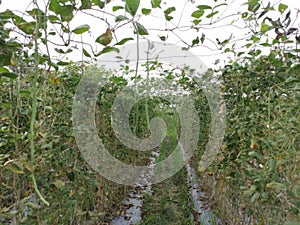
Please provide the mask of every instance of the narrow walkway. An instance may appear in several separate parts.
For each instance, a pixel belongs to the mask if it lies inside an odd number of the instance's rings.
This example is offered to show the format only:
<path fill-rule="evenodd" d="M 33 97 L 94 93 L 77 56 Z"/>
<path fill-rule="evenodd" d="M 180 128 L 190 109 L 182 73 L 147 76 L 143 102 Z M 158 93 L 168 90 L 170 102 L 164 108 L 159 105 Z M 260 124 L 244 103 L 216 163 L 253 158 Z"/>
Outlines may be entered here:
<path fill-rule="evenodd" d="M 194 212 L 193 214 L 194 220 L 201 223 L 201 225 L 211 225 L 215 224 L 218 225 L 222 225 L 222 223 L 220 219 L 216 218 L 213 214 L 211 209 L 208 203 L 208 198 L 205 194 L 205 193 L 201 192 L 199 188 L 199 184 L 195 171 L 191 166 L 189 162 L 185 165 L 187 176 L 187 183 L 189 191 L 190 197 L 193 203 Z M 180 143 L 178 144 L 184 156 L 184 154 L 183 145 Z"/>
<path fill-rule="evenodd" d="M 195 171 L 188 162 L 185 166 L 186 176 L 185 180 L 187 188 L 189 194 L 189 198 L 192 204 L 190 205 L 191 211 L 191 220 L 202 225 L 222 225 L 221 220 L 217 218 L 213 215 L 212 211 L 208 203 L 209 199 L 204 193 L 200 191 L 199 187 L 200 187 Z M 144 194 L 152 195 L 152 186 L 149 182 L 145 187 L 138 184 L 129 192 L 128 198 L 124 200 L 123 205 L 126 210 L 122 212 L 122 215 L 117 216 L 111 221 L 111 225 L 132 225 L 140 223 L 142 220 L 143 198 Z M 154 170 L 155 162 L 158 156 L 159 156 L 159 152 L 157 151 L 152 151 L 152 155 L 149 166 L 150 172 L 144 175 L 141 179 L 146 182 L 150 180 L 149 178 L 154 175 Z M 184 154 L 182 143 L 178 143 L 179 147 Z"/>
<path fill-rule="evenodd" d="M 127 210 L 124 213 L 124 215 L 120 215 L 116 217 L 111 221 L 111 225 L 130 225 L 139 223 L 141 220 L 143 201 L 143 195 L 146 194 L 151 195 L 152 193 L 152 187 L 151 183 L 147 182 L 154 173 L 155 159 L 159 156 L 159 152 L 158 152 L 154 150 L 151 152 L 152 156 L 150 159 L 149 169 L 149 173 L 144 175 L 141 179 L 146 180 L 147 185 L 146 186 L 142 186 L 138 184 L 130 191 L 128 198 L 124 200 L 123 204 Z"/>

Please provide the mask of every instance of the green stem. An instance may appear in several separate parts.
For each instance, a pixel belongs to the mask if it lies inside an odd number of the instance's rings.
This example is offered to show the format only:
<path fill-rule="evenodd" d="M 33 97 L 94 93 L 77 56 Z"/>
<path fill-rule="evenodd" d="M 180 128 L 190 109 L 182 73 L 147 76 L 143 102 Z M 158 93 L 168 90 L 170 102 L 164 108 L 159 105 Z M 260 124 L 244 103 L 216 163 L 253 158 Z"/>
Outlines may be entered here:
<path fill-rule="evenodd" d="M 34 47 L 35 61 L 35 68 L 33 84 L 32 101 L 32 110 L 30 126 L 29 137 L 30 144 L 31 162 L 32 166 L 31 171 L 31 177 L 32 179 L 35 192 L 42 202 L 48 206 L 51 205 L 44 198 L 40 192 L 37 186 L 37 184 L 34 171 L 35 157 L 35 145 L 34 141 L 35 133 L 34 126 L 35 128 L 37 109 L 37 81 L 39 66 L 38 42 L 39 23 L 39 14 L 36 20 L 36 25 L 34 39 L 35 49 Z"/>
<path fill-rule="evenodd" d="M 135 31 L 136 29 L 137 41 L 137 58 L 136 67 L 134 83 L 135 93 L 134 91 L 135 103 L 137 103 L 138 98 L 137 93 L 138 89 L 137 91 L 137 79 L 139 64 L 139 36 L 137 27 L 135 23 L 134 22 Z M 136 136 L 137 132 L 138 124 L 139 114 L 138 105 L 137 108 L 135 115 L 135 120 L 134 133 Z"/>
<path fill-rule="evenodd" d="M 149 53 L 150 49 L 149 47 L 150 43 L 148 42 L 147 60 L 146 62 L 147 78 L 146 76 L 147 90 L 147 96 L 145 104 L 146 115 L 147 125 L 148 131 L 150 130 L 150 126 L 149 115 L 148 107 L 149 91 L 149 72 L 150 74 L 149 67 Z"/>

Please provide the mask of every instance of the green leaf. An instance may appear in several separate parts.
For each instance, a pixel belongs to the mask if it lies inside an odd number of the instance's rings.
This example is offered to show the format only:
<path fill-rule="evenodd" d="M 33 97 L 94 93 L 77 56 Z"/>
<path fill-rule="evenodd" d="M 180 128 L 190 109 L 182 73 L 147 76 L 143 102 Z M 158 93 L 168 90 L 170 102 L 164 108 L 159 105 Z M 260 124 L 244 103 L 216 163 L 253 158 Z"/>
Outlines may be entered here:
<path fill-rule="evenodd" d="M 206 16 L 207 18 L 211 18 L 215 15 L 219 13 L 219 11 L 214 11 L 216 12 L 213 12 Z"/>
<path fill-rule="evenodd" d="M 162 41 L 166 41 L 168 37 L 169 36 L 159 36 L 160 40 Z"/>
<path fill-rule="evenodd" d="M 49 6 L 49 10 L 58 14 L 60 9 L 59 8 L 60 6 L 58 1 L 56 0 L 51 0 Z"/>
<path fill-rule="evenodd" d="M 20 23 L 17 25 L 19 29 L 23 31 L 24 33 L 29 34 L 33 34 L 35 30 L 36 26 L 36 22 L 23 22 L 25 23 Z"/>
<path fill-rule="evenodd" d="M 163 12 L 168 15 L 169 14 L 175 11 L 177 9 L 174 7 L 170 7 Z"/>
<path fill-rule="evenodd" d="M 76 34 L 81 34 L 89 30 L 90 28 L 90 26 L 86 24 L 84 25 L 82 25 L 75 28 L 72 32 L 74 32 Z"/>
<path fill-rule="evenodd" d="M 204 43 L 206 35 L 203 33 L 200 40 L 202 44 Z"/>
<path fill-rule="evenodd" d="M 6 68 L 2 67 L 0 69 L 0 73 L 5 73 L 10 71 Z"/>
<path fill-rule="evenodd" d="M 37 18 L 39 19 L 40 25 L 41 27 L 45 25 L 46 21 L 45 18 L 46 20 L 45 13 L 43 11 L 37 8 L 35 8 L 26 12 L 34 18 L 34 19 Z"/>
<path fill-rule="evenodd" d="M 144 8 L 143 7 L 142 12 L 144 15 L 149 15 L 151 13 L 151 9 L 148 9 Z"/>
<path fill-rule="evenodd" d="M 114 45 L 122 45 L 131 40 L 135 40 L 132 38 L 125 38 L 123 39 L 119 42 L 116 44 Z"/>
<path fill-rule="evenodd" d="M 193 17 L 198 19 L 204 15 L 204 11 L 202 10 L 198 10 L 194 11 L 191 15 Z"/>
<path fill-rule="evenodd" d="M 198 44 L 199 44 L 200 40 L 199 41 L 199 37 L 198 37 L 193 40 L 192 41 L 192 47 Z"/>
<path fill-rule="evenodd" d="M 53 15 L 49 15 L 48 18 L 51 23 L 56 22 L 54 21 L 59 21 L 59 18 L 58 17 Z"/>
<path fill-rule="evenodd" d="M 56 64 L 60 66 L 65 66 L 71 64 L 68 62 L 60 61 Z"/>
<path fill-rule="evenodd" d="M 74 51 L 70 48 L 65 51 L 62 49 L 54 48 L 55 51 L 61 54 L 66 54 L 71 52 Z"/>
<path fill-rule="evenodd" d="M 96 57 L 102 54 L 106 54 L 105 53 L 116 51 L 115 52 L 119 53 L 120 50 L 117 48 L 108 46 L 106 47 L 102 50 L 102 51 L 95 55 Z"/>
<path fill-rule="evenodd" d="M 171 21 L 173 18 L 173 16 L 168 15 L 176 10 L 176 8 L 174 7 L 170 7 L 168 8 L 164 11 L 166 20 L 169 21 Z"/>
<path fill-rule="evenodd" d="M 113 6 L 112 11 L 114 12 L 121 9 L 125 9 L 124 8 L 123 6 Z"/>
<path fill-rule="evenodd" d="M 260 39 L 260 38 L 256 36 L 253 36 L 249 39 L 253 41 L 253 43 L 257 43 Z"/>
<path fill-rule="evenodd" d="M 200 5 L 196 7 L 200 10 L 212 9 L 212 7 L 207 5 Z"/>
<path fill-rule="evenodd" d="M 258 19 L 262 18 L 265 14 L 269 12 L 269 10 L 264 10 L 262 13 L 261 12 L 258 18 Z"/>
<path fill-rule="evenodd" d="M 91 0 L 81 0 L 81 4 L 80 9 L 91 9 L 92 4 Z"/>
<path fill-rule="evenodd" d="M 49 35 L 53 35 L 53 36 L 57 34 L 55 33 L 57 32 L 51 31 L 47 34 Z"/>
<path fill-rule="evenodd" d="M 20 24 L 18 23 L 23 23 L 28 22 L 21 17 L 15 14 L 11 11 L 10 10 L 6 10 L 6 11 L 1 13 L 0 16 L 1 14 L 1 18 L 8 18 L 12 19 L 15 25 Z"/>
<path fill-rule="evenodd" d="M 105 3 L 100 0 L 93 0 L 94 4 L 96 5 L 101 9 L 103 9 L 105 5 Z"/>
<path fill-rule="evenodd" d="M 87 57 L 91 58 L 91 56 L 87 51 L 87 50 L 83 48 L 83 54 Z"/>
<path fill-rule="evenodd" d="M 264 23 L 262 23 L 261 26 L 261 32 L 265 32 L 271 30 L 272 28 L 272 26 L 270 26 Z"/>
<path fill-rule="evenodd" d="M 173 18 L 173 17 L 166 14 L 165 13 L 165 17 L 167 21 L 171 21 Z"/>
<path fill-rule="evenodd" d="M 260 6 L 259 0 L 249 0 L 247 4 L 248 4 L 248 10 L 251 12 L 255 12 L 259 9 L 261 5 Z"/>
<path fill-rule="evenodd" d="M 149 34 L 145 27 L 139 23 L 137 22 L 135 23 L 137 28 L 137 33 L 141 35 L 149 35 Z"/>
<path fill-rule="evenodd" d="M 278 11 L 281 13 L 283 13 L 287 8 L 288 10 L 288 6 L 284 4 L 280 3 L 278 7 Z"/>
<path fill-rule="evenodd" d="M 65 22 L 65 21 L 68 22 L 72 20 L 73 19 L 73 15 L 74 7 L 73 5 L 60 5 L 58 1 L 56 0 L 51 0 L 50 4 L 49 5 L 49 10 L 53 11 L 54 12 L 59 15 L 60 15 L 62 21 Z"/>
<path fill-rule="evenodd" d="M 62 12 L 60 14 L 62 21 L 64 21 L 68 22 L 72 20 L 73 18 L 73 14 L 74 6 L 70 5 L 67 5 L 62 7 Z"/>
<path fill-rule="evenodd" d="M 195 19 L 194 21 L 193 19 L 193 23 L 196 25 L 197 25 L 202 21 L 200 20 Z"/>
<path fill-rule="evenodd" d="M 0 73 L 0 76 L 9 77 L 7 78 L 14 79 L 15 79 L 19 76 L 17 74 L 9 72 L 3 72 L 5 73 Z"/>
<path fill-rule="evenodd" d="M 152 8 L 156 8 L 160 7 L 161 1 L 162 0 L 151 0 L 151 2 Z"/>
<path fill-rule="evenodd" d="M 138 9 L 140 4 L 140 0 L 126 0 L 125 7 L 126 12 L 130 13 L 132 16 L 136 16 L 135 15 Z"/>
<path fill-rule="evenodd" d="M 266 43 L 262 43 L 259 45 L 266 47 L 271 47 L 272 45 L 272 44 L 265 42 Z"/>
<path fill-rule="evenodd" d="M 243 19 L 247 18 L 249 14 L 247 13 L 249 12 L 244 12 L 243 14 L 242 12 L 242 17 Z"/>
<path fill-rule="evenodd" d="M 115 18 L 115 22 L 118 22 L 123 21 L 128 19 L 126 16 L 120 15 Z"/>
<path fill-rule="evenodd" d="M 227 3 L 224 3 L 217 5 L 212 9 L 215 9 L 222 6 L 228 6 L 228 4 Z"/>

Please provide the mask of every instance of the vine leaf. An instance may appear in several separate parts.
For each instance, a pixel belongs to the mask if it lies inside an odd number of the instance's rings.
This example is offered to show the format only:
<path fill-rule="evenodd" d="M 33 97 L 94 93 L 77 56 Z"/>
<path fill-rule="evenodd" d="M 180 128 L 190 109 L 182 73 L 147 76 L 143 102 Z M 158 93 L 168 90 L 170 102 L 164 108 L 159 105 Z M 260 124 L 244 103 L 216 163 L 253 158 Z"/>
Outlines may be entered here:
<path fill-rule="evenodd" d="M 91 56 L 86 49 L 83 48 L 83 53 L 86 57 L 91 58 Z"/>
<path fill-rule="evenodd" d="M 135 40 L 132 38 L 125 38 L 123 39 L 119 42 L 114 45 L 122 45 L 131 40 Z"/>
<path fill-rule="evenodd" d="M 138 9 L 140 4 L 140 0 L 126 0 L 125 8 L 126 12 L 130 13 L 132 16 L 136 16 L 135 15 Z"/>
<path fill-rule="evenodd" d="M 207 5 L 200 5 L 196 7 L 200 10 L 212 9 L 212 7 Z"/>
<path fill-rule="evenodd" d="M 100 0 L 93 0 L 94 4 L 98 5 L 100 9 L 103 9 L 105 5 L 105 3 Z"/>
<path fill-rule="evenodd" d="M 261 4 L 260 5 L 259 0 L 249 0 L 248 3 L 245 4 L 248 4 L 248 9 L 249 11 L 254 13 L 260 8 Z"/>
<path fill-rule="evenodd" d="M 151 0 L 152 9 L 153 8 L 158 8 L 159 7 L 160 9 L 161 0 Z"/>
<path fill-rule="evenodd" d="M 278 7 L 278 11 L 281 13 L 282 13 L 289 7 L 287 5 L 280 3 Z"/>
<path fill-rule="evenodd" d="M 204 10 L 198 10 L 194 11 L 191 15 L 193 17 L 198 19 L 202 16 L 204 15 Z"/>
<path fill-rule="evenodd" d="M 200 40 L 202 44 L 204 43 L 206 36 L 203 32 Z"/>
<path fill-rule="evenodd" d="M 115 11 L 125 8 L 122 6 L 114 6 L 113 5 L 112 10 L 114 13 Z"/>
<path fill-rule="evenodd" d="M 160 36 L 158 35 L 161 41 L 166 41 L 168 39 L 168 35 L 166 36 Z"/>
<path fill-rule="evenodd" d="M 89 30 L 90 28 L 90 26 L 86 24 L 84 25 L 82 25 L 75 28 L 72 32 L 74 32 L 76 34 L 81 34 Z"/>
<path fill-rule="evenodd" d="M 149 35 L 149 34 L 146 28 L 141 24 L 137 22 L 134 24 L 136 24 L 137 32 L 138 34 L 143 35 Z"/>
<path fill-rule="evenodd" d="M 2 67 L 0 69 L 0 73 L 5 73 L 10 71 L 6 68 Z"/>
<path fill-rule="evenodd" d="M 115 51 L 115 52 L 119 53 L 120 50 L 118 48 L 114 47 L 106 46 L 108 47 L 106 47 L 101 51 L 99 53 L 95 54 L 95 57 L 97 57 L 101 55 L 106 53 Z"/>
<path fill-rule="evenodd" d="M 173 17 L 169 15 L 171 13 L 177 10 L 176 9 L 175 7 L 170 7 L 164 11 L 165 17 L 167 21 L 169 21 L 173 19 Z"/>
<path fill-rule="evenodd" d="M 49 5 L 49 10 L 59 15 L 60 15 L 62 22 L 68 22 L 72 20 L 74 15 L 73 16 L 74 6 L 72 5 L 60 5 L 58 1 L 56 0 L 51 0 L 50 4 Z"/>
<path fill-rule="evenodd" d="M 151 13 L 151 9 L 144 8 L 143 7 L 142 12 L 144 15 L 149 15 Z"/>
<path fill-rule="evenodd" d="M 219 11 L 214 11 L 216 12 L 213 12 L 206 16 L 207 18 L 211 18 L 215 15 L 219 13 Z"/>
<path fill-rule="evenodd" d="M 0 78 L 2 76 L 7 77 L 11 79 L 15 79 L 19 76 L 17 74 L 9 72 L 3 72 L 5 73 L 0 73 Z"/>
<path fill-rule="evenodd" d="M 80 9 L 91 9 L 92 5 L 92 2 L 89 0 L 81 0 L 81 4 Z"/>
<path fill-rule="evenodd" d="M 71 64 L 69 62 L 61 61 L 60 61 L 56 64 L 60 66 L 65 66 Z"/>
<path fill-rule="evenodd" d="M 126 16 L 120 15 L 115 18 L 115 22 L 118 22 L 123 21 L 128 19 Z"/>

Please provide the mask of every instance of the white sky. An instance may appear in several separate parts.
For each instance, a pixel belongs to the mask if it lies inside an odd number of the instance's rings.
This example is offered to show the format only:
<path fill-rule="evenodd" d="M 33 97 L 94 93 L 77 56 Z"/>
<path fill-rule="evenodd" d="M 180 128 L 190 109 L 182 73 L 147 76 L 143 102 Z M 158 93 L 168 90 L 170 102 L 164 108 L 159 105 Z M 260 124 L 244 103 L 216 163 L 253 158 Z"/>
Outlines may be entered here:
<path fill-rule="evenodd" d="M 181 27 L 187 25 L 191 25 L 191 13 L 196 10 L 196 5 L 205 4 L 212 6 L 222 3 L 220 0 L 216 3 L 212 0 L 206 0 L 206 3 L 199 0 L 194 0 L 195 4 L 180 0 L 175 1 L 169 0 L 164 0 L 161 8 L 165 9 L 170 6 L 176 6 L 176 12 L 171 14 L 175 19 L 171 22 L 175 25 L 167 24 L 164 22 L 162 10 L 155 9 L 151 15 L 147 16 L 142 16 L 138 21 L 148 29 L 150 34 L 147 38 L 154 41 L 160 41 L 157 35 L 169 35 L 167 42 L 182 45 L 179 40 L 178 36 L 189 44 L 198 35 L 200 39 L 203 32 L 206 36 L 205 46 L 193 48 L 191 51 L 196 54 L 210 67 L 216 59 L 222 60 L 227 60 L 225 55 L 220 51 L 216 50 L 216 46 L 214 43 L 217 37 L 221 41 L 226 39 L 233 33 L 233 40 L 237 40 L 245 38 L 247 34 L 247 30 L 238 28 L 233 26 L 223 26 L 230 23 L 235 19 L 240 18 L 240 16 L 229 17 L 216 24 L 204 26 L 198 32 L 189 30 L 175 31 L 176 35 L 169 32 L 162 32 L 166 28 L 172 28 L 177 25 Z M 70 24 L 71 30 L 78 26 L 85 24 L 89 24 L 91 28 L 90 32 L 84 33 L 82 36 L 83 41 L 91 44 L 97 53 L 103 47 L 93 42 L 100 35 L 105 32 L 107 25 L 101 21 L 92 17 L 78 13 Z M 32 0 L 2 0 L 0 7 L 0 11 L 4 11 L 7 9 L 19 11 L 19 16 L 26 10 L 32 8 Z M 243 8 L 242 4 L 248 0 L 227 0 L 228 7 L 224 6 L 218 9 L 223 13 L 217 14 L 223 17 L 237 13 Z M 115 34 L 119 41 L 123 38 L 133 36 L 132 27 L 128 26 L 116 30 Z M 299 9 L 300 0 L 270 0 L 271 3 L 277 3 L 276 10 L 280 2 L 286 4 L 291 8 L 295 8 Z M 81 51 L 82 45 L 79 43 L 70 45 L 79 49 L 67 57 L 76 61 L 81 60 L 82 56 Z M 105 8 L 106 12 L 112 13 L 111 8 L 114 5 L 124 5 L 124 2 L 120 0 L 114 0 Z M 140 8 L 151 8 L 150 0 L 141 0 L 141 4 Z M 52 45 L 50 51 L 52 57 L 64 57 L 58 55 L 54 50 Z M 114 17 L 110 16 L 106 16 L 107 20 L 114 26 Z M 238 20 L 234 24 L 240 27 L 245 27 L 243 22 Z M 43 10 L 45 0 L 36 0 Z M 72 34 L 72 38 L 81 41 L 81 35 Z M 294 26 L 299 28 L 300 23 L 299 18 Z M 51 39 L 55 42 L 62 43 L 58 38 Z M 123 11 L 121 10 L 114 13 L 116 15 L 120 15 Z M 105 14 L 97 12 L 99 17 L 103 17 Z M 91 54 L 90 47 L 86 46 L 85 48 Z M 266 6 L 269 1 L 265 0 L 263 2 Z M 246 42 L 241 41 L 239 45 L 242 45 Z M 29 20 L 31 18 L 24 18 Z M 94 12 L 88 12 L 95 14 Z M 206 22 L 209 23 L 208 19 Z"/>

